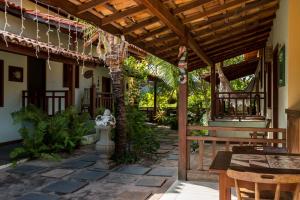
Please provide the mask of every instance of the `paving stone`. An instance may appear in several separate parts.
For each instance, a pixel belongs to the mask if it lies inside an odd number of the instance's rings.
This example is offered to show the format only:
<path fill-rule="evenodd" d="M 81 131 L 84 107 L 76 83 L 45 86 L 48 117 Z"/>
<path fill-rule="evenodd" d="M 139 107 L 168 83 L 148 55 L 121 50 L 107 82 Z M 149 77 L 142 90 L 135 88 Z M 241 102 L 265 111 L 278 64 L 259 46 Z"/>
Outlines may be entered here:
<path fill-rule="evenodd" d="M 59 198 L 59 196 L 55 195 L 46 194 L 42 193 L 29 193 L 25 195 L 16 199 L 17 200 L 58 200 Z"/>
<path fill-rule="evenodd" d="M 138 166 L 134 166 L 128 165 L 130 166 L 124 166 L 117 170 L 120 173 L 130 174 L 137 175 L 143 175 L 147 173 L 147 172 L 151 170 L 152 169 L 148 167 Z"/>
<path fill-rule="evenodd" d="M 83 182 L 71 180 L 62 180 L 51 184 L 42 189 L 42 191 L 47 192 L 54 192 L 60 194 L 65 194 L 72 193 L 82 188 L 88 184 L 87 182 Z"/>
<path fill-rule="evenodd" d="M 137 179 L 137 177 L 131 175 L 123 174 L 111 174 L 108 176 L 104 178 L 108 181 L 107 182 L 111 183 L 128 184 L 134 183 Z"/>
<path fill-rule="evenodd" d="M 68 169 L 55 169 L 51 170 L 40 175 L 47 177 L 54 178 L 61 178 L 74 172 L 74 170 Z"/>
<path fill-rule="evenodd" d="M 167 158 L 167 160 L 178 160 L 178 155 L 174 154 L 170 154 Z"/>
<path fill-rule="evenodd" d="M 86 155 L 79 158 L 79 160 L 89 162 L 95 162 L 100 159 L 100 155 L 94 154 L 90 154 L 92 155 Z"/>
<path fill-rule="evenodd" d="M 145 177 L 141 179 L 134 185 L 138 186 L 151 187 L 160 187 L 165 183 L 166 179 L 164 178 L 152 177 L 154 178 L 150 177 Z"/>
<path fill-rule="evenodd" d="M 158 167 L 153 169 L 146 175 L 151 176 L 158 176 L 167 177 L 171 177 L 175 175 L 177 170 L 173 168 L 162 167 Z"/>
<path fill-rule="evenodd" d="M 76 169 L 80 169 L 91 166 L 92 165 L 96 163 L 94 162 L 88 162 L 80 160 L 74 160 L 66 162 L 62 165 L 63 168 Z"/>
<path fill-rule="evenodd" d="M 151 192 L 147 192 L 133 191 L 126 191 L 124 192 L 123 192 L 119 195 L 117 199 L 120 200 L 145 200 L 149 198 L 152 194 Z"/>
<path fill-rule="evenodd" d="M 40 172 L 43 170 L 47 169 L 46 168 L 41 166 L 29 165 L 21 165 L 19 166 L 18 166 L 12 169 L 8 170 L 7 171 L 7 172 L 12 173 L 20 174 L 25 175 L 29 175 L 33 173 Z"/>
<path fill-rule="evenodd" d="M 170 150 L 166 150 L 158 149 L 156 152 L 156 154 L 166 154 L 170 152 Z"/>
<path fill-rule="evenodd" d="M 79 180 L 92 181 L 96 181 L 108 175 L 108 173 L 104 172 L 97 171 L 93 171 L 87 170 L 88 171 L 83 171 L 77 174 L 72 175 L 70 178 Z"/>

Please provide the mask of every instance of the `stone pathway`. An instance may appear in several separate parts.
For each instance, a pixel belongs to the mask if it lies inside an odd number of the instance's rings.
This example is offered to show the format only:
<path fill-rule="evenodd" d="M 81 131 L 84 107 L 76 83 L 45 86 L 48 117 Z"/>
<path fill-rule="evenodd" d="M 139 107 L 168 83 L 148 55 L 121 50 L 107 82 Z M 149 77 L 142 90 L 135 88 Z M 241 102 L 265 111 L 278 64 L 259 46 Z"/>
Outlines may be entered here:
<path fill-rule="evenodd" d="M 162 195 L 177 179 L 178 144 L 178 139 L 176 131 L 172 131 L 164 127 L 158 127 L 157 130 L 160 134 L 161 143 L 161 147 L 157 154 L 157 161 L 143 161 L 134 165 L 129 165 L 119 166 L 111 170 L 105 171 L 98 168 L 95 165 L 99 157 L 94 150 L 94 146 L 86 146 L 75 152 L 71 158 L 66 158 L 59 162 L 38 160 L 34 161 L 30 161 L 19 165 L 15 168 L 4 169 L 0 170 L 0 199 L 11 200 L 11 199 L 24 200 L 70 200 L 108 200 L 112 199 L 121 200 L 141 200 L 150 199 L 152 200 L 159 199 Z"/>

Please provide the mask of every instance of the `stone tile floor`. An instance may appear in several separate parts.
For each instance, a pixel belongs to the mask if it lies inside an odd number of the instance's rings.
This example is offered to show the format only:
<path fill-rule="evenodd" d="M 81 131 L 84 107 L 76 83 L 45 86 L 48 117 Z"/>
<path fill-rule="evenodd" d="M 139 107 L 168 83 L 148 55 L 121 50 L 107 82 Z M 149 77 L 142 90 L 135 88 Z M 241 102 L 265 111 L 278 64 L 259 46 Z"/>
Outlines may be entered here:
<path fill-rule="evenodd" d="M 184 199 L 188 200 L 201 198 L 207 200 L 218 199 L 217 178 L 205 172 L 198 171 L 197 174 L 189 174 L 188 178 L 192 180 L 210 180 L 210 182 L 183 182 L 177 181 L 178 147 L 178 141 L 177 132 L 170 130 L 166 127 L 161 126 L 156 129 L 160 133 L 161 139 L 161 147 L 157 154 L 157 160 L 144 160 L 134 165 L 129 165 L 119 166 L 111 170 L 104 171 L 98 168 L 95 164 L 99 158 L 92 145 L 83 147 L 59 162 L 39 160 L 29 161 L 20 165 L 16 168 L 0 169 L 0 200 L 60 200 L 146 200 L 156 200 L 160 199 L 165 200 L 179 200 Z M 196 169 L 198 161 L 198 151 L 191 154 L 191 168 Z M 205 169 L 209 166 L 211 159 L 210 155 L 212 150 L 205 148 Z"/>
<path fill-rule="evenodd" d="M 35 160 L 24 163 L 19 165 L 15 168 L 8 168 L 0 170 L 0 199 L 11 200 L 15 199 L 20 200 L 37 200 L 41 199 L 50 200 L 58 199 L 65 200 L 101 200 L 108 200 L 112 199 L 123 200 L 134 200 L 157 199 L 177 180 L 177 161 L 174 156 L 174 160 L 167 160 L 168 156 L 178 154 L 177 140 L 176 132 L 163 127 L 158 127 L 163 139 L 160 150 L 168 149 L 168 152 L 163 154 L 157 154 L 158 159 L 154 161 L 145 160 L 133 165 L 119 166 L 111 170 L 103 171 L 96 168 L 95 164 L 98 158 L 93 145 L 83 147 L 70 156 L 58 162 L 53 161 Z"/>

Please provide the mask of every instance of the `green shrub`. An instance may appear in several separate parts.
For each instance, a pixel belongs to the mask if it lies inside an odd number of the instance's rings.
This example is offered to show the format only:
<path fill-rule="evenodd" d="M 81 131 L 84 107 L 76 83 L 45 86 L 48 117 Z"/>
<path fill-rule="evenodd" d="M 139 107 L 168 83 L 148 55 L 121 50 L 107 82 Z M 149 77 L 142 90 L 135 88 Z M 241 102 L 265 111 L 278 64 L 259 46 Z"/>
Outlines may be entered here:
<path fill-rule="evenodd" d="M 66 110 L 51 117 L 46 116 L 43 112 L 34 106 L 31 105 L 23 108 L 19 111 L 12 113 L 12 117 L 15 123 L 21 123 L 22 127 L 19 131 L 23 139 L 23 147 L 17 148 L 10 154 L 11 158 L 16 159 L 25 154 L 32 158 L 52 158 L 57 159 L 57 153 L 62 152 L 71 152 L 76 149 L 79 145 L 83 136 L 93 128 L 93 126 L 89 119 L 88 114 L 80 115 L 75 108 L 71 107 Z"/>
<path fill-rule="evenodd" d="M 159 147 L 159 143 L 158 138 L 156 134 L 150 127 L 145 124 L 146 118 L 145 114 L 137 109 L 136 107 L 128 106 L 126 110 L 126 119 L 127 125 L 126 123 L 128 137 L 129 139 L 129 145 L 130 149 L 129 150 L 130 154 L 131 154 L 138 159 L 144 156 L 150 157 L 156 152 Z"/>

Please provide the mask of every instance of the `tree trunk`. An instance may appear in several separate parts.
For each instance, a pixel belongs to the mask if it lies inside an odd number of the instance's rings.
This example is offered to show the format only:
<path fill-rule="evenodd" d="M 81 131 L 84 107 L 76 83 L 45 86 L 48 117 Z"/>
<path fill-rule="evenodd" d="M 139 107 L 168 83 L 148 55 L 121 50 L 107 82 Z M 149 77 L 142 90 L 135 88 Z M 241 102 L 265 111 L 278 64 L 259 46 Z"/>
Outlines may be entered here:
<path fill-rule="evenodd" d="M 116 145 L 115 152 L 117 157 L 121 157 L 126 153 L 127 145 L 126 123 L 126 112 L 125 108 L 124 89 L 124 77 L 122 71 L 114 71 L 112 72 L 111 73 L 112 81 L 113 93 L 115 98 L 114 104 L 116 119 L 116 134 L 115 141 Z"/>

